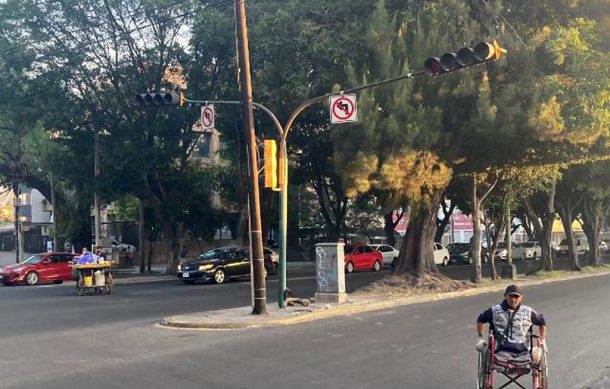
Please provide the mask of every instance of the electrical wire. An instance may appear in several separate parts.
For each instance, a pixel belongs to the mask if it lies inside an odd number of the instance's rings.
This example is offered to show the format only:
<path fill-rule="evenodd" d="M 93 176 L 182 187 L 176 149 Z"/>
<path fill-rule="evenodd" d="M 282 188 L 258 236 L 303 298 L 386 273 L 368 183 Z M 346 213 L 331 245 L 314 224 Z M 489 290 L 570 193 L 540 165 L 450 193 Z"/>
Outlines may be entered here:
<path fill-rule="evenodd" d="M 120 40 L 125 39 L 124 36 L 129 35 L 134 32 L 143 30 L 147 28 L 152 27 L 155 23 L 149 23 L 151 24 L 136 27 L 130 30 L 122 32 L 118 34 L 114 34 L 94 42 L 88 42 L 78 45 L 70 50 L 76 50 L 83 49 L 94 44 L 102 43 L 112 39 L 116 39 Z M 4 109 L 19 105 L 25 102 L 53 93 L 55 91 L 48 91 L 46 92 L 34 95 L 0 106 L 0 109 Z M 233 0 L 222 0 L 206 7 L 203 9 L 209 10 L 221 7 L 233 2 Z M 188 16 L 193 11 L 187 11 L 187 12 L 158 21 L 158 23 L 163 23 Z"/>
<path fill-rule="evenodd" d="M 181 0 L 177 1 L 148 11 L 156 12 L 168 10 L 170 8 L 181 5 L 195 5 L 196 0 L 189 1 Z M 32 42 L 25 42 L 6 49 L 0 52 L 3 55 L 7 55 L 13 54 L 22 48 L 29 46 Z M 56 39 L 61 39 L 68 38 L 68 35 L 71 34 L 86 33 L 91 27 L 89 26 L 69 32 L 69 33 L 60 34 Z M 133 19 L 139 16 L 144 16 L 146 12 L 146 9 L 136 11 L 132 14 L 123 16 L 126 19 Z M 204 6 L 203 8 L 206 9 L 210 7 L 214 8 L 225 4 L 220 4 L 228 0 L 220 0 L 219 3 L 209 4 Z"/>

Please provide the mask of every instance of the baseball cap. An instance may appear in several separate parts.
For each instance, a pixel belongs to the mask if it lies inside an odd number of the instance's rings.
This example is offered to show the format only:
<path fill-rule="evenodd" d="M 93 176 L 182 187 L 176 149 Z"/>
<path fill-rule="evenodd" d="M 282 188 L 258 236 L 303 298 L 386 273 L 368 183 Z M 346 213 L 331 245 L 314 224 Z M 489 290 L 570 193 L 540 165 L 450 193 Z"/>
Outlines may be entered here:
<path fill-rule="evenodd" d="M 507 287 L 504 294 L 505 296 L 508 295 L 517 295 L 522 296 L 523 294 L 519 286 L 512 284 Z"/>

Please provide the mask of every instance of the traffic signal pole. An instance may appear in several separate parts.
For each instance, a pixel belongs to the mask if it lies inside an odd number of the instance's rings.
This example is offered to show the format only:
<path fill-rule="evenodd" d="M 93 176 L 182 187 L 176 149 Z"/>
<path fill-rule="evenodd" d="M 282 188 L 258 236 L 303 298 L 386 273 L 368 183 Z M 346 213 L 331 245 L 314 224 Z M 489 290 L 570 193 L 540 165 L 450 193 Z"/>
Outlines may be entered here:
<path fill-rule="evenodd" d="M 272 111 L 260 104 L 253 102 L 250 81 L 250 75 L 245 14 L 245 0 L 235 0 L 238 29 L 238 43 L 242 84 L 242 102 L 232 101 L 204 101 L 190 100 L 181 96 L 181 101 L 192 103 L 237 104 L 242 103 L 244 114 L 244 127 L 249 129 L 249 155 L 251 170 L 251 206 L 254 211 L 253 227 L 256 231 L 253 235 L 255 244 L 260 244 L 260 256 L 253 256 L 255 264 L 263 268 L 262 253 L 262 240 L 260 220 L 260 207 L 258 187 L 258 172 L 256 168 L 256 147 L 252 112 L 253 106 L 262 110 L 272 119 L 280 135 L 279 154 L 279 177 L 280 201 L 279 266 L 278 273 L 279 277 L 278 304 L 280 308 L 285 308 L 287 295 L 286 282 L 287 225 L 288 205 L 288 177 L 287 136 L 298 116 L 307 108 L 334 95 L 351 93 L 407 79 L 426 74 L 436 76 L 454 71 L 463 68 L 495 60 L 507 52 L 496 42 L 476 45 L 475 49 L 462 50 L 456 55 L 452 55 L 453 60 L 448 62 L 448 55 L 444 56 L 442 65 L 440 59 L 433 58 L 427 60 L 425 65 L 426 69 L 371 83 L 334 93 L 329 93 L 306 100 L 293 111 L 283 127 Z M 252 253 L 257 255 L 257 245 Z M 255 283 L 255 295 L 257 292 L 257 283 Z M 261 282 L 264 288 L 264 276 Z M 255 298 L 255 314 L 257 310 Z"/>
<path fill-rule="evenodd" d="M 266 299 L 266 287 L 265 283 L 261 218 L 256 149 L 256 139 L 253 115 L 253 105 L 248 38 L 245 7 L 245 0 L 235 0 L 235 10 L 237 31 L 241 92 L 243 125 L 248 141 L 249 176 L 250 180 L 249 186 L 250 190 L 249 203 L 250 207 L 251 239 L 253 264 L 254 306 L 252 313 L 258 315 L 267 314 Z"/>

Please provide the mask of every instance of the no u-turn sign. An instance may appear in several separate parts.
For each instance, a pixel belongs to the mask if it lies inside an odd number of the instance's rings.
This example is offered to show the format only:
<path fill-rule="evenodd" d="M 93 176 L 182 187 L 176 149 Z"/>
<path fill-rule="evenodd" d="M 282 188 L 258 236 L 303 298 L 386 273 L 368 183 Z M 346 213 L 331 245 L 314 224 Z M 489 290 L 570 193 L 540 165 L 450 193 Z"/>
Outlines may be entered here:
<path fill-rule="evenodd" d="M 356 94 L 344 94 L 342 95 L 335 95 L 330 97 L 330 109 L 331 123 L 336 124 L 340 123 L 344 123 L 357 122 L 357 113 Z"/>

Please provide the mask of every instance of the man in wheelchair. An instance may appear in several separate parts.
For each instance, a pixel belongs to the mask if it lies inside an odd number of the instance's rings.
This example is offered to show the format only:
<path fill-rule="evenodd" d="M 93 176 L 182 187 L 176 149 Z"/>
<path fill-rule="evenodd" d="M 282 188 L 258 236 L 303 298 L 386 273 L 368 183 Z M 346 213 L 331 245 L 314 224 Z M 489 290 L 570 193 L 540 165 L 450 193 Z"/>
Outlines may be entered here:
<path fill-rule="evenodd" d="M 497 371 L 503 374 L 511 380 L 504 387 L 513 382 L 523 388 L 516 380 L 520 377 L 532 372 L 534 379 L 533 388 L 546 388 L 546 364 L 544 356 L 546 351 L 545 337 L 546 333 L 546 323 L 544 317 L 529 306 L 521 304 L 523 296 L 521 289 L 516 285 L 509 285 L 505 290 L 504 299 L 501 303 L 491 307 L 479 315 L 477 321 L 477 331 L 480 339 L 477 343 L 477 349 L 480 353 L 480 367 L 479 378 L 483 377 L 480 387 L 485 388 L 493 388 L 493 370 Z M 483 338 L 484 324 L 489 324 L 489 339 Z M 539 336 L 532 335 L 532 328 L 535 325 L 539 327 Z"/>

